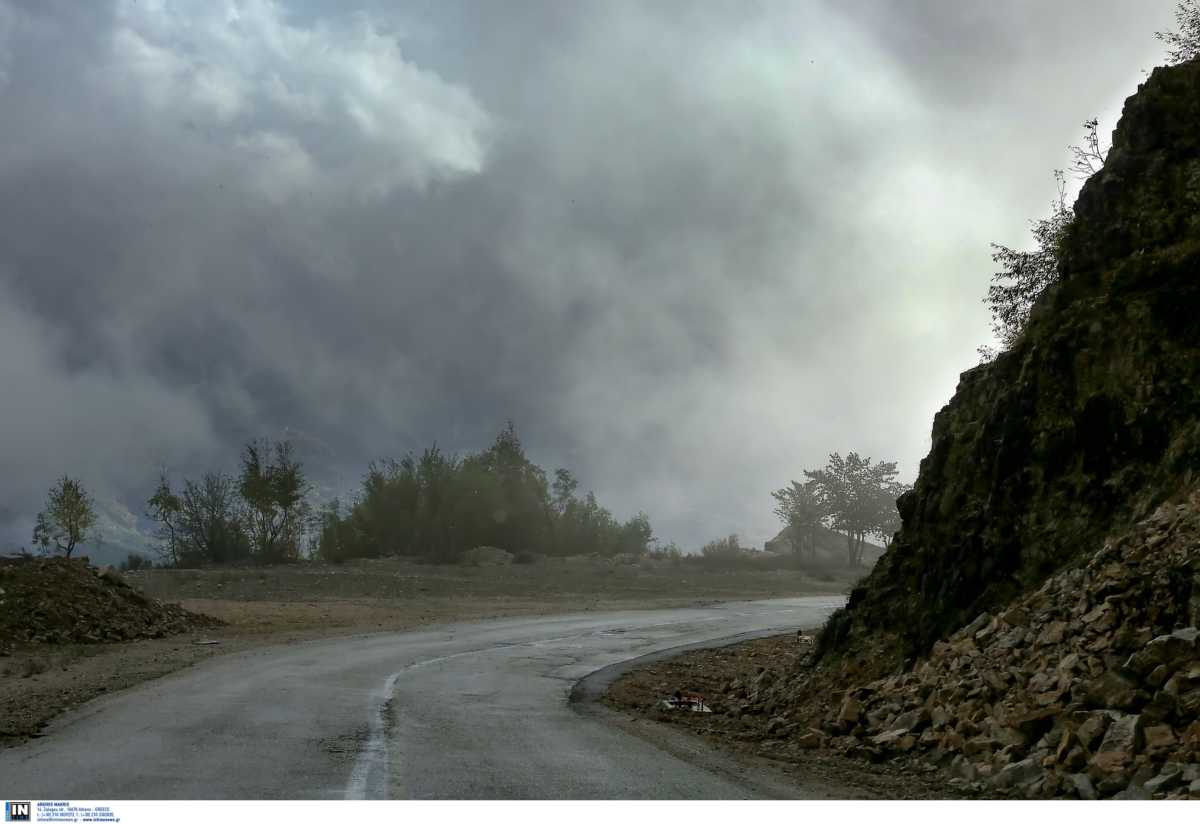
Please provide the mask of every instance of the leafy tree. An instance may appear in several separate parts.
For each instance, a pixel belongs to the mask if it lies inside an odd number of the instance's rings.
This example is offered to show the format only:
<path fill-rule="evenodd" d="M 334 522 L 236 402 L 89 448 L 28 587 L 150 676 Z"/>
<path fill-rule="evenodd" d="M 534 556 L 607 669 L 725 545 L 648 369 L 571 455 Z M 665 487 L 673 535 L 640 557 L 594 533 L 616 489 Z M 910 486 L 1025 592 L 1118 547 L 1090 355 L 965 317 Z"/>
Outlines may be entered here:
<path fill-rule="evenodd" d="M 1168 59 L 1171 65 L 1175 65 L 1195 59 L 1200 55 L 1200 0 L 1184 0 L 1177 4 L 1175 16 L 1178 32 L 1156 32 L 1156 38 L 1168 45 Z"/>
<path fill-rule="evenodd" d="M 744 557 L 747 553 L 740 545 L 740 537 L 735 533 L 723 538 L 708 542 L 701 549 L 701 557 L 711 561 L 728 561 Z"/>
<path fill-rule="evenodd" d="M 235 479 L 222 473 L 207 473 L 198 481 L 186 480 L 179 499 L 181 506 L 178 524 L 180 537 L 179 564 L 185 566 L 228 563 L 250 557 L 250 544 L 244 528 L 245 521 Z"/>
<path fill-rule="evenodd" d="M 54 550 L 62 552 L 68 559 L 79 544 L 93 537 L 96 518 L 93 500 L 78 480 L 63 475 L 49 490 L 45 509 L 38 514 L 32 538 L 34 542 L 42 547 L 43 552 Z"/>
<path fill-rule="evenodd" d="M 992 330 L 1004 350 L 1011 348 L 1025 328 L 1033 305 L 1049 286 L 1057 281 L 1062 244 L 1074 219 L 1073 209 L 1067 202 L 1065 173 L 1057 169 L 1054 173 L 1058 195 L 1052 203 L 1049 217 L 1030 222 L 1036 250 L 1022 251 L 999 244 L 992 244 L 992 260 L 1001 268 L 993 276 L 984 303 L 988 305 L 992 318 Z M 1085 137 L 1082 144 L 1069 147 L 1073 158 L 1071 168 L 1076 177 L 1087 178 L 1103 167 L 1108 151 L 1102 148 L 1098 134 L 1098 121 L 1094 118 L 1084 122 Z M 978 351 L 984 361 L 992 360 L 997 352 L 990 347 L 980 347 Z"/>
<path fill-rule="evenodd" d="M 299 461 L 295 459 L 291 443 L 286 441 L 273 444 L 265 439 L 260 443 L 251 442 L 243 449 L 241 474 L 238 483 L 238 491 L 245 504 L 246 531 L 256 556 L 266 562 L 293 560 L 299 556 L 300 540 L 306 525 L 308 511 L 305 499 L 309 486 Z"/>
<path fill-rule="evenodd" d="M 885 548 L 889 547 L 895 534 L 901 528 L 902 524 L 896 503 L 900 496 L 912 489 L 912 485 L 890 481 L 879 488 L 877 500 L 877 524 L 875 532 L 880 538 Z"/>
<path fill-rule="evenodd" d="M 992 259 L 1001 269 L 993 275 L 985 301 L 992 314 L 992 330 L 1004 349 L 1011 348 L 1025 328 L 1032 306 L 1045 289 L 1057 280 L 1061 244 L 1074 217 L 1072 208 L 1066 202 L 1065 177 L 1061 171 L 1055 171 L 1055 177 L 1058 188 L 1058 197 L 1052 202 L 1050 217 L 1031 222 L 1031 229 L 1036 245 L 1035 251 L 1022 251 L 999 244 L 992 244 L 993 252 Z"/>
<path fill-rule="evenodd" d="M 648 552 L 650 544 L 654 540 L 653 533 L 648 516 L 644 512 L 640 512 L 621 526 L 618 538 L 618 554 L 641 556 Z"/>
<path fill-rule="evenodd" d="M 511 421 L 486 450 L 460 458 L 443 453 L 436 444 L 418 456 L 411 454 L 398 461 L 384 461 L 370 466 L 357 500 L 345 512 L 338 506 L 321 511 L 317 554 L 329 559 L 393 553 L 455 563 L 464 551 L 480 545 L 497 546 L 524 558 L 540 554 L 645 554 L 655 539 L 647 516 L 641 512 L 622 524 L 590 494 L 577 498 L 578 481 L 567 469 L 556 470 L 552 487 L 544 470 L 530 461 Z"/>
<path fill-rule="evenodd" d="M 358 544 L 357 537 L 352 521 L 342 516 L 342 505 L 340 499 L 334 498 L 319 512 L 318 554 L 325 560 L 338 563 L 356 556 Z"/>
<path fill-rule="evenodd" d="M 828 513 L 832 528 L 845 533 L 847 540 L 847 560 L 850 567 L 860 567 L 866 536 L 879 534 L 885 527 L 882 503 L 895 488 L 896 462 L 876 462 L 852 452 L 843 458 L 839 453 L 832 453 L 825 469 L 804 472 L 811 482 L 814 494 Z"/>
<path fill-rule="evenodd" d="M 157 551 L 161 560 L 171 566 L 178 566 L 180 562 L 182 534 L 180 530 L 183 508 L 182 500 L 173 491 L 164 472 L 160 477 L 156 490 L 147 503 L 147 515 L 156 523 L 155 536 L 159 542 Z"/>
<path fill-rule="evenodd" d="M 141 555 L 133 552 L 129 552 L 125 560 L 120 563 L 119 568 L 121 572 L 132 571 L 136 571 L 153 568 L 153 562 Z"/>
<path fill-rule="evenodd" d="M 828 513 L 819 496 L 813 481 L 803 484 L 793 480 L 789 486 L 771 493 L 777 504 L 774 512 L 786 526 L 793 552 L 797 555 L 816 555 L 816 539 L 819 529 L 823 526 Z"/>
<path fill-rule="evenodd" d="M 552 501 L 555 511 L 560 514 L 564 512 L 569 504 L 575 500 L 575 493 L 578 487 L 578 481 L 568 469 L 560 468 L 555 471 L 555 480 L 552 487 L 553 496 Z"/>

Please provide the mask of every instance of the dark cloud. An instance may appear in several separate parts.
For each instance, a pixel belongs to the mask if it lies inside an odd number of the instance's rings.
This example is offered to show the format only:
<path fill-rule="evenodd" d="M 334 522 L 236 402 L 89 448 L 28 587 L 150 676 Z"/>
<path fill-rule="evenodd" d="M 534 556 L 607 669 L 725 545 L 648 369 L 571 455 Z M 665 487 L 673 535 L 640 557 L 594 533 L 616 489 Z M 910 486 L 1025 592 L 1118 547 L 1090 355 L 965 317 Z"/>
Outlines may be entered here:
<path fill-rule="evenodd" d="M 1168 24 L 1171 4 L 719 3 L 525 2 L 336 3 L 210 2 L 0 3 L 0 102 L 7 124 L 0 148 L 0 516 L 21 538 L 49 480 L 69 469 L 101 492 L 122 535 L 160 464 L 190 472 L 231 462 L 242 439 L 289 432 L 332 485 L 349 484 L 368 459 L 439 441 L 452 450 L 479 448 L 511 417 L 541 463 L 570 466 L 623 516 L 644 507 L 663 535 L 690 545 L 734 529 L 759 542 L 772 531 L 768 492 L 837 449 L 897 458 L 910 478 L 926 448 L 931 417 L 985 338 L 989 240 L 1018 243 L 1051 194 L 1050 175 L 1084 118 L 1113 111 L 1160 52 L 1151 32 Z"/>

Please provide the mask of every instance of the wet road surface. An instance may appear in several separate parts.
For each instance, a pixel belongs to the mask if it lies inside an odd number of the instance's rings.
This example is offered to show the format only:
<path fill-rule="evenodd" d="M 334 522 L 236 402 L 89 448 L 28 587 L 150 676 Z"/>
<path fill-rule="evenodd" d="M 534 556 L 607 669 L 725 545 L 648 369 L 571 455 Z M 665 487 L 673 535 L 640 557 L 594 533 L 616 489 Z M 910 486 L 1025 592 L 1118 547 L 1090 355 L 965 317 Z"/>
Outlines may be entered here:
<path fill-rule="evenodd" d="M 557 798 L 762 798 L 763 786 L 663 749 L 613 723 L 598 711 L 581 711 L 567 700 L 576 682 L 599 669 L 660 650 L 767 630 L 787 631 L 819 624 L 842 600 L 833 596 L 724 604 L 684 609 L 596 613 L 464 623 L 411 632 L 367 635 L 266 648 L 211 659 L 189 669 L 90 703 L 53 723 L 46 737 L 0 752 L 0 790 L 8 797 L 96 799 L 181 798 Z"/>

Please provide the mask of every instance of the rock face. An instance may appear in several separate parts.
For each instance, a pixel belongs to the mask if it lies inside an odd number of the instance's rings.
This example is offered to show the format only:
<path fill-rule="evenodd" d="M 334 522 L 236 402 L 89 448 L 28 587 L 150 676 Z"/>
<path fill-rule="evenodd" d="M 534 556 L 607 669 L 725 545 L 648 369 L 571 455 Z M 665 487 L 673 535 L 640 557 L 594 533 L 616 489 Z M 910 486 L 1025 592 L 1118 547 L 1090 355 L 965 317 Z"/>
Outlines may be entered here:
<path fill-rule="evenodd" d="M 1105 168 L 1086 182 L 1075 206 L 1076 218 L 1062 252 L 1061 282 L 1039 299 L 1022 340 L 993 362 L 963 373 L 955 396 L 934 420 L 931 453 L 923 460 L 915 488 L 898 502 L 903 524 L 893 545 L 822 635 L 820 654 L 861 654 L 866 638 L 893 632 L 880 665 L 884 670 L 928 653 L 936 641 L 987 611 L 994 611 L 1145 516 L 1200 476 L 1200 273 L 1200 61 L 1156 70 L 1126 103 Z M 1004 630 L 1012 650 L 1036 642 L 1018 624 Z M 1071 627 L 1044 627 L 1051 639 Z M 1087 624 L 1113 620 L 1101 610 Z M 1178 585 L 1185 591 L 1194 584 L 1187 575 Z"/>
<path fill-rule="evenodd" d="M 89 566 L 86 559 L 40 558 L 0 558 L 0 654 L 10 651 L 17 645 L 48 643 L 98 643 L 159 637 L 220 624 L 216 619 L 191 613 L 178 606 L 153 599 L 128 585 L 119 573 L 109 567 L 97 570 Z"/>
<path fill-rule="evenodd" d="M 929 656 L 908 671 L 869 681 L 845 682 L 844 692 L 823 704 L 813 697 L 831 693 L 827 670 L 811 667 L 766 677 L 745 708 L 751 715 L 769 712 L 798 728 L 814 727 L 829 736 L 826 747 L 872 759 L 913 758 L 953 770 L 962 782 L 983 792 L 1034 797 L 1155 797 L 1187 797 L 1200 768 L 1200 497 L 1198 490 L 1178 504 L 1167 503 L 1121 538 L 1108 541 L 1090 555 L 983 621 L 976 620 L 934 645 Z"/>

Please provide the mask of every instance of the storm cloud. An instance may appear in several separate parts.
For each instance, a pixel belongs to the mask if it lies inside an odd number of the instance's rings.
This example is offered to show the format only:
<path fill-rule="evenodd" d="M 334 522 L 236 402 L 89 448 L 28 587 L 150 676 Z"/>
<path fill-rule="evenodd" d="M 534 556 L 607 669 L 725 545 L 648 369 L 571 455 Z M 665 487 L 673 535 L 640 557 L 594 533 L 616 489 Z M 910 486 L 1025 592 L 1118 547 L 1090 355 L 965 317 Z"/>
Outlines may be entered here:
<path fill-rule="evenodd" d="M 927 449 L 931 419 L 990 335 L 982 298 L 992 270 L 988 242 L 1024 243 L 1027 219 L 1044 215 L 1067 150 L 1091 115 L 1107 130 L 1145 72 L 1162 60 L 1152 32 L 1170 26 L 1173 2 L 714 2 L 384 2 L 156 0 L 0 2 L 0 543 L 24 541 L 47 485 L 66 471 L 96 489 L 125 540 L 160 467 L 190 473 L 232 464 L 246 438 L 291 435 L 328 490 L 349 488 L 368 460 L 438 442 L 452 452 L 480 448 L 510 418 L 542 465 L 571 467 L 620 517 L 647 510 L 659 535 L 690 547 L 731 530 L 758 544 L 774 532 L 769 493 L 837 449 L 896 459 L 909 480 Z"/>

